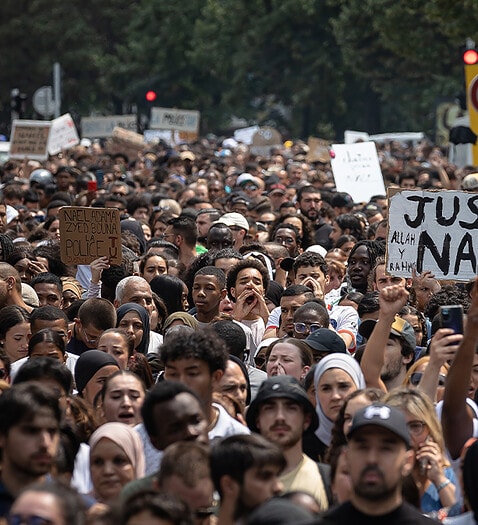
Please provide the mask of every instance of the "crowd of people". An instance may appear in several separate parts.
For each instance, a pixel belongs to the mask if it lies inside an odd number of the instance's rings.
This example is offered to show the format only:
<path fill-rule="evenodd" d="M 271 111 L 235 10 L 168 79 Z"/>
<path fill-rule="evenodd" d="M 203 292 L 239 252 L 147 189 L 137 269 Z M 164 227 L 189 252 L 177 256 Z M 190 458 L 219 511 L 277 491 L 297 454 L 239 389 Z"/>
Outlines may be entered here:
<path fill-rule="evenodd" d="M 307 145 L 298 140 L 273 149 L 267 157 L 252 155 L 246 145 L 210 136 L 193 144 L 170 147 L 162 142 L 134 152 L 108 153 L 101 141 L 87 141 L 44 162 L 8 160 L 1 168 L 0 242 L 0 523 L 38 525 L 180 525 L 314 523 L 418 523 L 477 524 L 476 478 L 478 470 L 478 353 L 478 291 L 475 284 L 437 280 L 429 270 L 399 278 L 386 272 L 388 195 L 373 195 L 368 202 L 356 203 L 350 194 L 337 191 L 328 157 L 311 162 Z M 449 164 L 440 149 L 424 141 L 413 145 L 390 142 L 377 147 L 386 188 L 478 190 L 478 175 L 473 167 L 457 168 Z M 58 213 L 65 205 L 118 209 L 121 217 L 122 263 L 116 266 L 105 256 L 84 265 L 66 265 L 61 259 L 62 226 Z M 441 306 L 460 305 L 465 319 L 463 334 L 441 325 Z"/>

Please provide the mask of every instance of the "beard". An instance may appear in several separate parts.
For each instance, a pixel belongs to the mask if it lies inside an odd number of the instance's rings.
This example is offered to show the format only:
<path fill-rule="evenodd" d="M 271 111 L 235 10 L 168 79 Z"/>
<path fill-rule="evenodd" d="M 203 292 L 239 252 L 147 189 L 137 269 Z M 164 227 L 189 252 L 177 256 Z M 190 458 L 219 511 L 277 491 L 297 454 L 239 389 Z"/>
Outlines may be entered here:
<path fill-rule="evenodd" d="M 402 361 L 401 357 L 397 360 L 395 362 L 391 361 L 385 365 L 381 372 L 381 378 L 385 383 L 394 379 L 400 374 L 402 366 Z"/>
<path fill-rule="evenodd" d="M 377 467 L 368 467 L 363 471 L 357 484 L 353 488 L 356 495 L 369 501 L 379 501 L 386 500 L 395 493 L 400 485 L 400 478 L 392 485 L 387 485 L 383 474 Z M 362 480 L 367 472 L 377 472 L 381 478 L 379 483 L 368 483 Z"/>

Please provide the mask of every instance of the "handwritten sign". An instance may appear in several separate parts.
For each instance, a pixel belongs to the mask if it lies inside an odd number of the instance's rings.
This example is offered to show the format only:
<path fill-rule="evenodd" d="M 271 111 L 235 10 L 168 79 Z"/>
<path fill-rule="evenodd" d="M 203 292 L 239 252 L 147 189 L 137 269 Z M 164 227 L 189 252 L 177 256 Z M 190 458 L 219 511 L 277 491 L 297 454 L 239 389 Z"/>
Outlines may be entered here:
<path fill-rule="evenodd" d="M 158 107 L 152 107 L 151 111 L 150 128 L 155 129 L 172 130 L 188 132 L 197 134 L 199 130 L 200 112 L 195 110 L 186 110 L 162 108 Z"/>
<path fill-rule="evenodd" d="M 48 157 L 47 145 L 51 126 L 51 122 L 47 121 L 19 120 L 13 120 L 12 125 L 12 129 L 10 141 L 10 152 L 9 157 L 21 159 L 28 158 L 34 160 L 46 160 Z"/>
<path fill-rule="evenodd" d="M 383 179 L 375 145 L 372 141 L 352 144 L 334 144 L 332 147 L 332 157 L 331 164 L 336 185 L 337 191 L 349 193 L 353 198 L 355 202 L 368 202 L 373 195 L 385 194 Z"/>
<path fill-rule="evenodd" d="M 119 265 L 122 261 L 120 220 L 119 211 L 115 208 L 73 207 L 65 206 L 59 210 L 61 260 L 66 264 L 90 264 L 93 260 L 106 255 L 112 264 Z"/>
<path fill-rule="evenodd" d="M 437 279 L 448 279 L 460 281 L 467 281 L 475 277 L 477 272 L 478 240 L 478 194 L 459 191 L 444 190 L 438 191 L 404 190 L 389 194 L 389 223 L 386 264 L 387 271 L 394 276 L 411 277 L 412 268 L 416 268 L 419 273 L 428 270 L 434 273 Z"/>
<path fill-rule="evenodd" d="M 51 128 L 48 143 L 48 151 L 50 155 L 54 155 L 60 152 L 60 151 L 68 149 L 80 143 L 76 128 L 71 115 L 67 113 L 55 119 L 51 123 Z"/>

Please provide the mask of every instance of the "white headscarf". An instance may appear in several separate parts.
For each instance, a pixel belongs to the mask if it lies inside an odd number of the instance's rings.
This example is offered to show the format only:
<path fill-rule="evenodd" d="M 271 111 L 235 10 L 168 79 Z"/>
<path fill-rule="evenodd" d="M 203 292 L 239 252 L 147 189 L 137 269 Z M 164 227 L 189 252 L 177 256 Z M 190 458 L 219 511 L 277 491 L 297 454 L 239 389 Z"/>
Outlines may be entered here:
<path fill-rule="evenodd" d="M 327 446 L 330 446 L 331 437 L 331 433 L 334 422 L 325 415 L 320 404 L 318 393 L 318 383 L 323 374 L 328 370 L 337 368 L 346 372 L 351 378 L 357 389 L 364 389 L 366 386 L 363 374 L 359 364 L 353 357 L 347 354 L 337 353 L 332 353 L 323 358 L 317 365 L 314 375 L 314 384 L 316 391 L 316 401 L 317 399 L 316 409 L 319 419 L 319 426 L 315 433 L 318 438 Z"/>

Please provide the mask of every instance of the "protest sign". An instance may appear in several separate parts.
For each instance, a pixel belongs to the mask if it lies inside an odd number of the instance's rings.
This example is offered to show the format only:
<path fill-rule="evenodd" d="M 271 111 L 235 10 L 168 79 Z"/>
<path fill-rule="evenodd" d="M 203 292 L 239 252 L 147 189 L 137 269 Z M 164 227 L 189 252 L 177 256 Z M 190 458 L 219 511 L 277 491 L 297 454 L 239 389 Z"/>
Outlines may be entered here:
<path fill-rule="evenodd" d="M 200 112 L 195 110 L 185 110 L 155 107 L 151 108 L 150 129 L 156 129 L 171 130 L 187 132 L 196 134 L 199 132 Z"/>
<path fill-rule="evenodd" d="M 122 259 L 121 242 L 120 215 L 119 210 L 115 208 L 74 207 L 66 206 L 59 209 L 60 233 L 60 253 L 62 262 L 68 265 L 77 264 L 89 264 L 94 260 L 100 257 L 105 256 L 109 258 L 110 264 L 119 265 Z"/>
<path fill-rule="evenodd" d="M 404 277 L 410 277 L 414 267 L 418 272 L 431 271 L 437 279 L 447 279 L 465 281 L 475 278 L 477 270 L 478 240 L 478 194 L 460 191 L 443 190 L 439 191 L 425 190 L 397 190 L 389 193 L 389 227 L 387 235 L 387 246 L 386 267 L 389 274 Z"/>
<path fill-rule="evenodd" d="M 137 115 L 113 115 L 115 116 L 101 117 L 83 117 L 81 120 L 81 136 L 91 138 L 107 138 L 112 136 L 115 127 L 119 127 L 131 131 L 137 131 Z"/>
<path fill-rule="evenodd" d="M 266 156 L 270 155 L 271 148 L 282 148 L 282 138 L 280 133 L 275 129 L 271 127 L 260 127 L 254 134 L 252 138 L 252 142 L 250 147 L 250 151 L 255 155 Z"/>
<path fill-rule="evenodd" d="M 309 150 L 306 158 L 307 162 L 320 162 L 325 163 L 330 161 L 331 159 L 329 151 L 330 147 L 330 143 L 323 139 L 312 137 L 308 137 L 308 144 Z"/>
<path fill-rule="evenodd" d="M 345 130 L 344 135 L 344 143 L 347 144 L 352 144 L 358 142 L 367 142 L 370 140 L 369 135 L 368 133 L 359 131 L 349 130 Z"/>
<path fill-rule="evenodd" d="M 10 141 L 10 150 L 9 157 L 20 159 L 28 158 L 34 160 L 46 160 L 48 157 L 47 145 L 51 126 L 51 122 L 47 121 L 21 120 L 14 119 L 12 123 L 12 129 Z"/>
<path fill-rule="evenodd" d="M 375 145 L 372 141 L 352 144 L 333 144 L 331 151 L 331 164 L 337 191 L 350 193 L 355 202 L 368 202 L 371 197 L 378 194 L 385 195 L 385 190 L 382 175 Z"/>
<path fill-rule="evenodd" d="M 68 149 L 78 144 L 79 144 L 79 137 L 74 123 L 69 112 L 52 121 L 48 143 L 48 151 L 50 155 L 54 155 L 60 152 L 60 151 Z"/>

